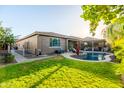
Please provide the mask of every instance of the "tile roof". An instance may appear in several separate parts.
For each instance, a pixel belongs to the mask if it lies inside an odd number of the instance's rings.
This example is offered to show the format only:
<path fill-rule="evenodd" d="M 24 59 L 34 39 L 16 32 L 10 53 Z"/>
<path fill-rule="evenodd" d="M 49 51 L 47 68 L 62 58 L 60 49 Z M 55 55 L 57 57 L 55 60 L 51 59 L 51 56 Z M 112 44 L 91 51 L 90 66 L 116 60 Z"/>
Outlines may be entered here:
<path fill-rule="evenodd" d="M 68 39 L 74 40 L 87 41 L 95 40 L 93 41 L 102 40 L 100 39 L 89 37 L 81 38 L 73 36 L 69 36 L 60 34 L 59 33 L 51 32 L 44 32 L 36 31 L 31 34 L 26 36 L 25 37 L 18 40 L 17 41 L 17 42 L 25 39 L 35 35 L 40 35 L 47 36 L 56 37 Z"/>

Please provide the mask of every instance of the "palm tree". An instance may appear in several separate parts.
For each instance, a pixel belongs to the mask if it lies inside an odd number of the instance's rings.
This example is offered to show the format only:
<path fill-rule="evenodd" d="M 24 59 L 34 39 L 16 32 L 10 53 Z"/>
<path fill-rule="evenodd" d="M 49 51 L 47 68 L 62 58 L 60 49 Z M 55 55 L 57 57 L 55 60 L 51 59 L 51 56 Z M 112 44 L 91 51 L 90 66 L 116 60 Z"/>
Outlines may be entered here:
<path fill-rule="evenodd" d="M 0 25 L 0 49 L 8 50 L 7 49 L 8 45 L 12 46 L 12 43 L 13 45 L 15 41 L 14 34 L 13 36 L 12 32 L 10 28 L 5 28 L 1 26 L 1 23 Z"/>
<path fill-rule="evenodd" d="M 124 40 L 124 18 L 119 18 L 121 19 L 117 19 L 116 22 L 113 23 L 108 26 L 106 31 L 104 31 L 104 33 L 105 37 L 108 42 L 109 43 L 110 43 L 112 47 L 114 47 L 118 46 L 118 44 L 122 43 L 123 38 Z M 120 43 L 117 43 L 118 41 L 122 41 Z"/>
<path fill-rule="evenodd" d="M 106 39 L 111 46 L 114 52 L 114 53 L 116 56 L 119 62 L 121 62 L 124 56 L 124 18 L 118 18 L 120 19 L 116 19 L 114 23 L 112 23 L 108 26 L 106 31 L 104 31 L 104 34 Z"/>

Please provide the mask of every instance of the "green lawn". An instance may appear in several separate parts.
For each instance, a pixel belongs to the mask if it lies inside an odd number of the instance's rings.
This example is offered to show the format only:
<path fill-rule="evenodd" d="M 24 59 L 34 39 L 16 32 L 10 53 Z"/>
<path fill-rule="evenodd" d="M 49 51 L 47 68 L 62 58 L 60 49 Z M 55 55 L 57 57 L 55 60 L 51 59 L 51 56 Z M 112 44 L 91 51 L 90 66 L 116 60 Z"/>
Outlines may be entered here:
<path fill-rule="evenodd" d="M 99 88 L 106 87 L 104 88 L 122 87 L 121 80 L 120 82 L 119 75 L 118 77 L 115 73 L 116 64 L 101 62 L 97 63 L 93 62 L 84 62 L 67 59 L 61 56 L 56 56 L 58 57 L 55 57 L 43 60 L 36 61 L 25 63 L 13 65 L 5 66 L 7 67 L 0 68 L 0 87 L 15 87 L 36 88 L 34 87 L 41 88 L 45 88 L 49 87 L 49 88 L 53 87 L 68 88 L 72 88 L 70 87 L 77 88 L 85 87 L 88 88 L 94 88 L 101 87 Z"/>

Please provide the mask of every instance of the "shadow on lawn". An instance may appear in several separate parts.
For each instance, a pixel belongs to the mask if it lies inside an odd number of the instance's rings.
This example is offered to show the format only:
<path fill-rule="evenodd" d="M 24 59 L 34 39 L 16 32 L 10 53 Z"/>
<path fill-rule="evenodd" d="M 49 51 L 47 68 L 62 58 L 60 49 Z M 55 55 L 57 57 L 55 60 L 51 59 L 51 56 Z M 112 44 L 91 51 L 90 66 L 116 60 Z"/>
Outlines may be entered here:
<path fill-rule="evenodd" d="M 96 74 L 97 76 L 107 78 L 111 80 L 116 80 L 114 81 L 118 80 L 119 76 L 118 77 L 115 73 L 116 66 L 115 65 L 111 63 L 99 62 L 100 63 L 96 62 L 98 63 L 94 62 L 85 62 L 77 61 L 66 59 L 65 58 L 65 63 L 63 63 L 61 64 L 70 68 L 73 68 L 78 69 L 84 71 L 86 71 L 90 73 Z"/>
<path fill-rule="evenodd" d="M 53 66 L 58 65 L 53 63 L 54 62 L 50 62 L 47 60 L 37 60 L 39 61 L 34 61 L 29 63 L 28 61 L 28 63 L 24 63 L 13 65 L 8 66 L 1 68 L 0 69 L 0 83 L 11 79 L 18 78 L 22 76 L 24 76 L 32 74 L 39 71 L 39 70 L 43 70 Z"/>
<path fill-rule="evenodd" d="M 45 80 L 47 79 L 53 74 L 57 71 L 63 66 L 68 66 L 66 67 L 78 69 L 80 70 L 89 72 L 95 74 L 100 76 L 98 77 L 104 77 L 109 79 L 113 81 L 114 81 L 118 80 L 118 76 L 114 74 L 116 73 L 115 72 L 113 68 L 113 64 L 109 63 L 101 63 L 103 62 L 99 63 L 83 62 L 67 59 L 63 57 L 59 56 L 57 57 L 55 57 L 47 59 L 36 61 L 28 63 L 24 63 L 11 66 L 3 67 L 5 68 L 0 68 L 0 83 L 5 81 L 8 80 L 21 77 L 21 76 L 25 76 L 36 72 L 40 70 L 46 69 L 52 66 L 57 66 L 59 65 L 60 67 L 54 70 L 54 71 L 47 75 L 43 78 L 37 82 L 33 85 L 30 87 L 34 87 L 36 86 L 40 83 L 41 83 Z"/>
<path fill-rule="evenodd" d="M 61 56 L 57 56 L 59 57 L 55 57 L 51 59 L 49 59 L 49 65 L 50 63 L 56 65 L 58 64 L 62 66 L 67 66 L 69 68 L 73 68 L 78 69 L 84 71 L 88 71 L 86 72 L 92 73 L 100 77 L 106 78 L 112 80 L 112 81 L 116 81 L 119 80 L 119 76 L 116 75 L 115 72 L 116 67 L 115 64 L 104 62 L 84 62 L 73 60 L 67 59 Z"/>
<path fill-rule="evenodd" d="M 55 69 L 55 70 L 51 72 L 47 75 L 42 78 L 42 79 L 38 81 L 29 88 L 34 88 L 40 84 L 42 84 L 43 81 L 49 78 L 49 77 L 63 67 L 61 66 L 59 66 L 59 67 Z"/>

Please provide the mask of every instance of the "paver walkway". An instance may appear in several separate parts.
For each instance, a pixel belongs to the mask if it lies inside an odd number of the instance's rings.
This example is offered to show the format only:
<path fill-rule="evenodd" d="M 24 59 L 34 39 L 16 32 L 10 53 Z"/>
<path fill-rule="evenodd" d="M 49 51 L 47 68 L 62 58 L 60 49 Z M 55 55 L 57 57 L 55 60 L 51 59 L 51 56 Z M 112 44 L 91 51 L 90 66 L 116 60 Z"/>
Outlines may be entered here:
<path fill-rule="evenodd" d="M 17 62 L 17 63 L 28 62 L 29 61 L 30 62 L 31 61 L 43 59 L 48 58 L 55 56 L 56 55 L 50 56 L 44 56 L 36 58 L 33 58 L 29 59 L 17 53 L 13 50 L 11 50 L 11 53 L 14 55 Z"/>
<path fill-rule="evenodd" d="M 17 53 L 13 50 L 11 50 L 11 52 L 15 57 L 16 61 L 19 63 L 27 60 L 27 58 L 26 58 L 21 55 Z"/>

